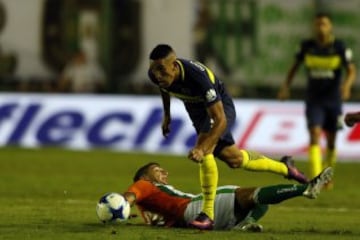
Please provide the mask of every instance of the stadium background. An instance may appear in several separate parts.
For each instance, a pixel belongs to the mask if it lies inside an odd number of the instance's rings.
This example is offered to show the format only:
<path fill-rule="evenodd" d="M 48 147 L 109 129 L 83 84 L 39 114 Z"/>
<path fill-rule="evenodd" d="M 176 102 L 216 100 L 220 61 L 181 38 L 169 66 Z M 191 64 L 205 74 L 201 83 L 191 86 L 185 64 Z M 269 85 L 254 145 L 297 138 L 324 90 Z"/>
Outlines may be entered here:
<path fill-rule="evenodd" d="M 235 99 L 238 117 L 233 130 L 239 146 L 274 155 L 293 154 L 296 159 L 305 159 L 307 138 L 303 114 L 304 74 L 298 74 L 292 88 L 293 100 L 281 103 L 275 99 L 276 92 L 284 78 L 300 39 L 311 34 L 311 18 L 316 11 L 326 10 L 333 14 L 336 36 L 343 38 L 353 50 L 355 63 L 359 67 L 360 19 L 358 12 L 360 2 L 356 0 L 337 1 L 333 0 L 208 0 L 209 12 L 201 15 L 201 0 L 0 0 L 0 203 L 3 208 L 0 217 L 0 239 L 87 239 L 91 238 L 110 239 L 125 235 L 125 239 L 221 239 L 358 239 L 360 235 L 358 225 L 360 196 L 357 190 L 360 149 L 360 127 L 344 128 L 340 134 L 338 144 L 340 157 L 334 191 L 325 192 L 315 203 L 297 199 L 276 207 L 262 221 L 267 232 L 262 235 L 223 233 L 200 234 L 187 231 L 149 230 L 145 227 L 101 227 L 95 218 L 94 205 L 99 196 L 105 192 L 125 189 L 137 167 L 151 160 L 156 160 L 170 170 L 172 183 L 185 191 L 198 192 L 197 169 L 191 162 L 184 159 L 184 155 L 194 140 L 193 130 L 179 101 L 174 100 L 176 127 L 171 139 L 165 141 L 160 134 L 161 103 L 156 90 L 147 79 L 148 53 L 156 43 L 165 42 L 174 46 L 179 56 L 186 58 L 206 57 L 206 62 L 226 83 Z M 107 86 L 99 92 L 83 94 L 59 91 L 57 85 L 65 65 L 82 44 L 83 32 L 90 28 L 98 62 L 105 72 Z M 276 184 L 284 180 L 272 175 L 229 170 L 224 164 L 219 164 L 220 184 L 241 184 L 245 186 Z M 360 107 L 360 83 L 357 77 L 350 102 L 345 104 L 345 111 L 358 111 Z M 206 56 L 200 56 L 195 42 L 200 39 L 209 50 Z M 299 168 L 306 171 L 306 162 L 297 162 Z M 206 14 L 213 18 L 211 25 L 206 25 Z"/>
<path fill-rule="evenodd" d="M 155 91 L 147 82 L 146 70 L 148 53 L 156 43 L 165 42 L 174 46 L 179 56 L 198 58 L 195 44 L 200 34 L 206 35 L 200 44 L 209 46 L 209 52 L 206 61 L 222 79 L 232 86 L 234 96 L 244 98 L 274 98 L 275 92 L 281 83 L 298 46 L 298 40 L 311 35 L 311 18 L 316 11 L 329 11 L 333 15 L 336 36 L 343 39 L 353 49 L 356 64 L 358 65 L 360 34 L 356 29 L 360 22 L 360 18 L 357 13 L 359 2 L 355 0 L 340 1 L 332 0 L 283 1 L 279 0 L 187 0 L 179 2 L 175 0 L 124 0 L 118 1 L 106 0 L 102 1 L 92 0 L 88 1 L 76 0 L 34 0 L 30 1 L 18 0 L 14 1 L 2 0 L 0 4 L 0 33 L 2 90 L 15 90 L 18 82 L 33 82 L 29 87 L 37 91 L 44 90 L 43 82 L 56 82 L 58 76 L 70 57 L 82 43 L 85 29 L 91 29 L 99 62 L 106 72 L 108 86 L 104 91 L 108 93 L 122 93 L 151 94 Z M 301 98 L 305 81 L 300 73 L 294 81 L 295 98 Z M 358 100 L 360 83 L 356 80 L 353 100 Z M 208 9 L 202 10 L 201 2 L 207 2 Z M 201 11 L 209 12 L 201 15 Z"/>

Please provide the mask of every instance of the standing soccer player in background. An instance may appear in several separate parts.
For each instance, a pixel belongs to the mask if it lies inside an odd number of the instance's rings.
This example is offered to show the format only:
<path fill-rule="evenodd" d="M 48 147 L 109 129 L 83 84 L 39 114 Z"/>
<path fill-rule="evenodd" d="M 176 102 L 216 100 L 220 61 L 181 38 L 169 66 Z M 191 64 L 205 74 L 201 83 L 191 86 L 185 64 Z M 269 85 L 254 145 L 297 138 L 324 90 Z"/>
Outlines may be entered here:
<path fill-rule="evenodd" d="M 301 64 L 304 63 L 308 80 L 307 85 L 305 103 L 307 124 L 310 138 L 309 155 L 310 175 L 311 179 L 322 171 L 322 155 L 320 142 L 322 131 L 326 134 L 327 145 L 324 165 L 334 167 L 336 160 L 336 137 L 337 131 L 341 127 L 342 101 L 350 99 L 350 93 L 355 77 L 355 66 L 352 62 L 352 50 L 346 47 L 343 41 L 335 38 L 332 32 L 332 22 L 330 16 L 324 13 L 320 13 L 315 16 L 314 23 L 315 36 L 311 39 L 307 39 L 301 42 L 300 48 L 296 55 L 295 61 L 288 73 L 287 77 L 278 94 L 278 98 L 282 100 L 289 98 L 289 88 L 292 82 L 294 76 Z M 344 81 L 342 81 L 342 68 L 346 68 L 346 75 Z"/>
<path fill-rule="evenodd" d="M 178 59 L 173 49 L 169 45 L 161 44 L 155 47 L 150 54 L 150 65 L 148 73 L 150 78 L 153 83 L 159 86 L 163 103 L 164 114 L 162 126 L 163 135 L 166 137 L 170 132 L 171 115 L 170 114 L 170 94 L 182 100 L 193 124 L 197 133 L 197 140 L 195 145 L 189 152 L 188 158 L 200 164 L 200 180 L 204 201 L 202 211 L 196 219 L 190 223 L 193 227 L 201 229 L 212 229 L 213 225 L 214 211 L 214 201 L 218 179 L 218 172 L 216 162 L 214 156 L 219 158 L 233 168 L 237 168 L 241 167 L 248 170 L 257 171 L 268 171 L 280 174 L 290 179 L 294 179 L 303 183 L 307 182 L 307 178 L 294 167 L 290 157 L 284 157 L 282 162 L 272 160 L 258 153 L 243 150 L 239 150 L 236 146 L 230 130 L 235 120 L 236 115 L 233 102 L 226 90 L 223 83 L 218 79 L 212 71 L 202 64 L 198 62 L 189 60 Z"/>

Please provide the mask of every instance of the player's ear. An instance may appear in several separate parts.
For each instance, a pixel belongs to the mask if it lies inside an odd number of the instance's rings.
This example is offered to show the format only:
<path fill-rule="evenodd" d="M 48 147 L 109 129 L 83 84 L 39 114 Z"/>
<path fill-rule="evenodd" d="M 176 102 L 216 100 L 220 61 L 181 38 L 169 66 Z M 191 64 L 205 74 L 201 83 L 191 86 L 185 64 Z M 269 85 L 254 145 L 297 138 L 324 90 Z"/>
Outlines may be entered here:
<path fill-rule="evenodd" d="M 176 70 L 177 66 L 176 59 L 175 59 L 172 64 L 173 68 L 173 70 Z"/>
<path fill-rule="evenodd" d="M 173 60 L 172 64 L 174 69 L 177 69 L 178 67 L 177 59 L 176 56 Z"/>
<path fill-rule="evenodd" d="M 177 60 L 175 53 L 171 52 L 166 58 L 167 61 L 169 65 L 171 64 L 174 69 L 176 66 L 176 58 Z"/>

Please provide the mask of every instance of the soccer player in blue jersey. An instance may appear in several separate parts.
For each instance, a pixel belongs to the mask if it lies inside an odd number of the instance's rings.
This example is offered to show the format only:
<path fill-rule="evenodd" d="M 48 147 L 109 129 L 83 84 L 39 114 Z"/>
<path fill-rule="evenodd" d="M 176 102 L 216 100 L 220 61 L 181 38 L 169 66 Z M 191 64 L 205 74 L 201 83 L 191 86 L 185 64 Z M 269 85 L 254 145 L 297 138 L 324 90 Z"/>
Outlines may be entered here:
<path fill-rule="evenodd" d="M 162 98 L 164 113 L 162 125 L 162 130 L 165 137 L 170 133 L 171 114 L 170 113 L 170 95 L 174 96 L 182 100 L 197 133 L 197 140 L 195 146 L 190 150 L 188 158 L 200 164 L 200 180 L 202 192 L 204 195 L 204 202 L 202 210 L 198 217 L 191 223 L 194 227 L 202 229 L 211 229 L 213 224 L 214 212 L 214 201 L 218 178 L 218 171 L 214 156 L 227 163 L 229 167 L 236 168 L 241 167 L 248 170 L 257 171 L 268 171 L 280 174 L 290 179 L 294 179 L 302 183 L 307 182 L 307 178 L 293 166 L 293 162 L 290 157 L 286 156 L 280 161 L 275 161 L 258 153 L 238 149 L 230 131 L 236 116 L 233 102 L 224 85 L 211 70 L 199 62 L 177 58 L 175 51 L 169 45 L 161 44 L 155 47 L 150 54 L 150 65 L 148 73 L 150 78 L 153 83 L 159 86 Z"/>
<path fill-rule="evenodd" d="M 334 167 L 336 160 L 336 138 L 337 130 L 341 127 L 342 101 L 349 99 L 351 90 L 355 77 L 355 66 L 352 60 L 352 51 L 347 47 L 343 41 L 335 38 L 332 32 L 332 22 L 330 16 L 324 13 L 320 13 L 315 16 L 314 23 L 315 35 L 313 38 L 304 40 L 301 43 L 300 48 L 296 55 L 295 61 L 288 72 L 287 77 L 278 94 L 278 98 L 283 100 L 289 97 L 289 87 L 291 84 L 294 76 L 301 64 L 305 65 L 307 77 L 307 84 L 305 102 L 307 124 L 310 139 L 309 154 L 310 177 L 316 176 L 322 170 L 322 154 L 320 144 L 321 135 L 324 130 L 327 142 L 326 155 L 324 165 Z M 347 69 L 345 79 L 342 79 L 342 72 L 343 68 Z"/>

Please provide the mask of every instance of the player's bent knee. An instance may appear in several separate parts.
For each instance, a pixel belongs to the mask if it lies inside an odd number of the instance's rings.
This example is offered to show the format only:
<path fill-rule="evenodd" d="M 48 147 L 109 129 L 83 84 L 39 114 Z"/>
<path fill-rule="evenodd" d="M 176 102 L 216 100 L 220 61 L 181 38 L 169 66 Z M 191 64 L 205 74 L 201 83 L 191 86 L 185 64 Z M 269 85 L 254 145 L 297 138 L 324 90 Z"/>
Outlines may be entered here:
<path fill-rule="evenodd" d="M 235 145 L 230 145 L 232 146 L 225 147 L 217 157 L 224 162 L 231 168 L 238 168 L 242 167 L 243 161 L 243 156 L 241 152 Z"/>
<path fill-rule="evenodd" d="M 229 167 L 234 169 L 239 168 L 241 167 L 242 163 L 241 161 L 235 160 L 236 161 L 227 159 L 223 159 L 219 158 L 226 163 Z"/>

